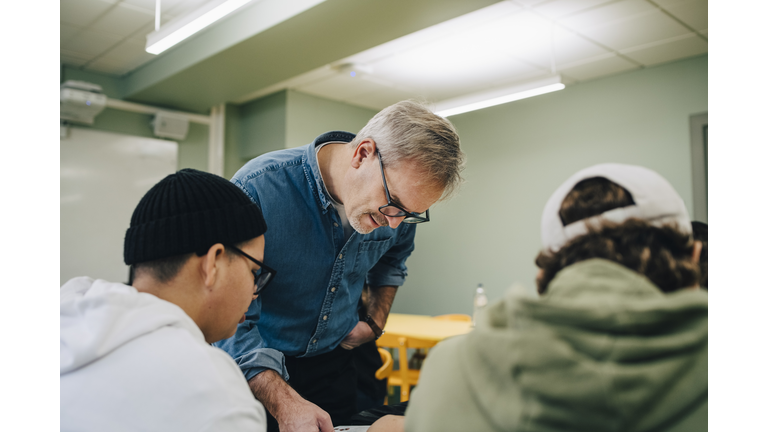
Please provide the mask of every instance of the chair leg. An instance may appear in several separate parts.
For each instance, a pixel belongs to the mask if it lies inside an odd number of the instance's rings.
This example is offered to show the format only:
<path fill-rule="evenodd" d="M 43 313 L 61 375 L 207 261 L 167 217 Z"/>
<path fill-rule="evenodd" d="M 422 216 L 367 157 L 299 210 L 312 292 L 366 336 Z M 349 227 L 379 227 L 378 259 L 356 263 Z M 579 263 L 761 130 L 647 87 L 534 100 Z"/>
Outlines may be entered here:
<path fill-rule="evenodd" d="M 409 375 L 407 351 L 407 340 L 404 336 L 398 339 L 399 346 L 398 349 L 401 381 L 401 391 L 400 402 L 408 401 L 410 392 L 410 388 Z"/>

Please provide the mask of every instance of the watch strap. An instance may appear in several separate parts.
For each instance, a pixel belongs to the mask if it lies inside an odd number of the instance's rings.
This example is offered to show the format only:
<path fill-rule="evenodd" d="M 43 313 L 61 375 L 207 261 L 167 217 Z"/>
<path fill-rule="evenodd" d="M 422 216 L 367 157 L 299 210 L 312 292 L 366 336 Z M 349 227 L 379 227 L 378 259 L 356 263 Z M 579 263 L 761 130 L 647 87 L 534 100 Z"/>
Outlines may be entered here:
<path fill-rule="evenodd" d="M 380 338 L 381 336 L 384 332 L 373 319 L 369 313 L 365 318 L 364 320 L 369 326 L 372 330 L 376 337 L 376 339 Z"/>

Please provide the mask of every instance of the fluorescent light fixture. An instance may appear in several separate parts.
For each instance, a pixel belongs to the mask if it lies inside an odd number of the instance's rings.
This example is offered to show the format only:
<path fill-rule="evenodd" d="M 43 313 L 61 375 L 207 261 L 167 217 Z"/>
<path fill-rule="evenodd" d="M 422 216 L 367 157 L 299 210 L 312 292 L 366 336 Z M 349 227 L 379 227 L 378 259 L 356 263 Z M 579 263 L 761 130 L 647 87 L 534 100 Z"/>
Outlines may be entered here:
<path fill-rule="evenodd" d="M 210 25 L 246 4 L 252 0 L 215 0 L 207 3 L 195 11 L 187 15 L 171 21 L 159 29 L 147 35 L 146 52 L 157 55 L 161 53 Z"/>
<path fill-rule="evenodd" d="M 557 75 L 546 79 L 485 91 L 475 93 L 447 100 L 437 103 L 434 111 L 438 115 L 446 117 L 506 103 L 555 91 L 561 90 L 566 87 L 561 81 L 560 75 Z"/>

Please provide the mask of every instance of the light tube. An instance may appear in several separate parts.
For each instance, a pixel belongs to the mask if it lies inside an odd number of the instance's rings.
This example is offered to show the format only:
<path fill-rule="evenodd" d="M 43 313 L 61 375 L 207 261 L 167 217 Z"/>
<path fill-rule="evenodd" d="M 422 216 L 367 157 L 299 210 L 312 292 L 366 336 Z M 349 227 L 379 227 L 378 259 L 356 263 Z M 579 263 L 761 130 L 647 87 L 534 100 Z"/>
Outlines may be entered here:
<path fill-rule="evenodd" d="M 539 87 L 517 92 L 476 102 L 438 111 L 435 114 L 445 117 L 459 114 L 481 109 L 514 101 L 552 92 L 564 89 L 565 85 L 561 83 L 555 83 Z"/>
<path fill-rule="evenodd" d="M 146 52 L 157 55 L 172 47 L 229 14 L 252 0 L 228 0 L 223 3 L 206 12 L 202 15 L 182 25 L 183 20 L 178 23 L 182 26 L 175 30 L 167 30 L 161 29 L 148 35 L 147 40 Z M 156 40 L 162 33 L 169 33 Z M 166 25 L 173 26 L 173 22 Z"/>

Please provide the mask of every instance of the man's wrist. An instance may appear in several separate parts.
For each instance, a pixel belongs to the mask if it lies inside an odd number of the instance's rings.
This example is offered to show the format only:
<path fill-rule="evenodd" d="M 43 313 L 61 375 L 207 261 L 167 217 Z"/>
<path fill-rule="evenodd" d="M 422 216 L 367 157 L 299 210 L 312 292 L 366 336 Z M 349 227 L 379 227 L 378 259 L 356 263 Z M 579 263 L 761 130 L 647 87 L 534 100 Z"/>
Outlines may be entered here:
<path fill-rule="evenodd" d="M 248 382 L 254 395 L 275 418 L 279 422 L 286 414 L 286 410 L 291 413 L 291 407 L 296 401 L 296 397 L 300 397 L 283 379 L 276 371 L 269 369 L 255 376 Z"/>
<path fill-rule="evenodd" d="M 371 316 L 370 314 L 367 314 L 365 318 L 362 320 L 369 326 L 373 333 L 376 339 L 380 338 L 383 333 L 384 333 L 383 329 L 379 326 Z"/>

